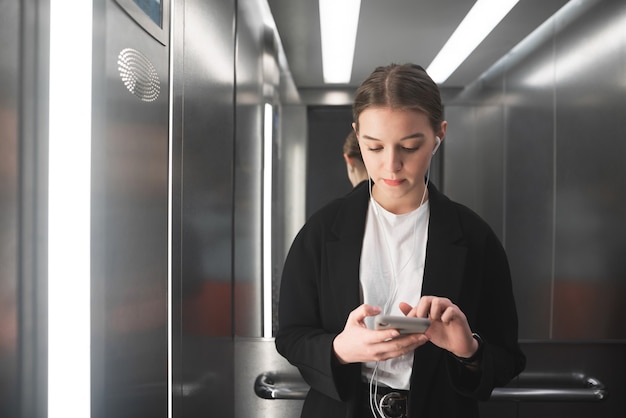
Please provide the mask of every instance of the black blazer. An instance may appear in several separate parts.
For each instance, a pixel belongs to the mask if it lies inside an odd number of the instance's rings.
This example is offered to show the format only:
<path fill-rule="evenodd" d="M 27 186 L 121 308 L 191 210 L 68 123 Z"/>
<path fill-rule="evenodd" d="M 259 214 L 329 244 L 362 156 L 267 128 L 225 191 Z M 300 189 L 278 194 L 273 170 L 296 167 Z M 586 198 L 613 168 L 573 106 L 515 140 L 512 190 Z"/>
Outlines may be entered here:
<path fill-rule="evenodd" d="M 507 257 L 501 244 L 489 226 L 471 210 L 448 199 L 431 184 L 429 188 L 430 216 L 422 294 L 449 298 L 464 312 L 473 331 L 479 333 L 485 342 L 479 374 L 470 372 L 448 352 L 429 343 L 415 350 L 409 405 L 412 417 L 478 417 L 478 400 L 488 400 L 493 387 L 504 385 L 524 369 L 525 358 L 518 345 L 518 325 Z M 344 197 L 333 201 L 312 216 L 295 238 L 286 260 L 282 276 L 279 304 L 279 329 L 275 340 L 277 349 L 289 362 L 297 367 L 311 388 L 303 406 L 302 417 L 346 418 L 359 416 L 360 403 L 365 402 L 360 373 L 360 363 L 341 365 L 333 354 L 332 341 L 342 331 L 349 313 L 361 304 L 359 278 L 360 257 L 369 198 L 368 183 L 362 183 Z"/>

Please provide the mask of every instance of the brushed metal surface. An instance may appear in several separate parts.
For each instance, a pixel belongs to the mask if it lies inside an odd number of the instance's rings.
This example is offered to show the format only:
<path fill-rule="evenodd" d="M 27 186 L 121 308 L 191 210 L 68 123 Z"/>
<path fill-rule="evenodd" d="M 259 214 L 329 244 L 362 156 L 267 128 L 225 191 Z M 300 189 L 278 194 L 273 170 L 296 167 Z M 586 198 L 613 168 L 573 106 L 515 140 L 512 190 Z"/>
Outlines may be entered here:
<path fill-rule="evenodd" d="M 20 12 L 19 1 L 4 2 L 0 10 L 0 38 L 4 40 L 0 45 L 0 53 L 3 58 L 0 64 L 0 416 L 16 416 L 19 406 L 18 365 L 18 313 L 19 307 L 18 280 L 18 208 L 19 158 L 18 154 L 19 96 L 19 73 L 18 68 L 20 35 L 19 16 Z"/>
<path fill-rule="evenodd" d="M 502 235 L 510 260 L 520 320 L 520 337 L 528 339 L 626 339 L 626 325 L 617 319 L 626 314 L 620 298 L 626 291 L 622 278 L 626 269 L 622 260 L 626 215 L 622 208 L 626 198 L 624 158 L 626 151 L 623 141 L 626 131 L 621 115 L 625 112 L 623 60 L 626 35 L 623 30 L 626 14 L 624 5 L 618 2 L 590 0 L 573 4 L 540 31 L 538 35 L 509 55 L 449 105 L 450 125 L 445 167 L 446 191 L 484 216 L 498 232 L 484 189 L 497 196 L 504 182 L 503 228 Z M 471 132 L 487 122 L 498 132 L 500 123 L 505 124 L 500 141 L 482 144 L 475 136 L 455 153 L 455 127 L 459 122 Z M 502 176 L 496 170 L 477 181 L 476 174 L 487 160 L 502 161 Z M 476 116 L 485 110 L 485 106 L 499 107 L 502 116 L 488 122 Z"/>
<path fill-rule="evenodd" d="M 443 184 L 439 185 L 448 196 L 467 205 L 480 214 L 491 226 L 501 240 L 504 236 L 503 214 L 504 210 L 504 162 L 503 158 L 504 148 L 504 130 L 503 107 L 494 105 L 484 105 L 471 107 L 446 105 L 446 119 L 450 121 L 444 142 L 443 167 Z"/>
<path fill-rule="evenodd" d="M 173 87 L 173 147 L 174 183 L 172 283 L 173 293 L 173 365 L 174 416 L 194 417 L 219 416 L 232 417 L 234 412 L 233 355 L 233 304 L 234 296 L 233 275 L 234 149 L 235 127 L 234 97 L 235 79 L 234 63 L 235 57 L 234 27 L 235 21 L 235 1 L 192 1 L 174 2 Z"/>
<path fill-rule="evenodd" d="M 555 38 L 555 64 L 556 109 L 555 118 L 556 144 L 556 200 L 553 337 L 559 339 L 626 339 L 626 323 L 620 319 L 626 317 L 626 305 L 622 302 L 626 291 L 624 250 L 626 246 L 626 167 L 626 125 L 623 118 L 626 113 L 626 74 L 624 68 L 626 45 L 626 2 L 608 1 L 599 4 L 586 12 L 583 19 L 562 29 Z"/>
<path fill-rule="evenodd" d="M 302 398 L 282 399 L 263 399 L 255 394 L 255 384 L 259 375 L 267 372 L 282 376 L 288 376 L 287 380 L 291 383 L 302 381 L 297 369 L 276 352 L 274 339 L 241 338 L 236 340 L 235 349 L 237 360 L 235 364 L 235 380 L 238 390 L 247 393 L 241 396 L 242 401 L 236 403 L 235 416 L 239 418 L 265 417 L 280 418 L 295 418 L 300 416 L 303 402 Z"/>
<path fill-rule="evenodd" d="M 167 316 L 168 284 L 168 93 L 168 67 L 169 57 L 168 48 L 149 35 L 114 2 L 94 3 L 94 21 L 102 24 L 94 26 L 92 176 L 92 417 L 167 417 L 168 320 Z M 129 93 L 119 77 L 118 58 L 120 51 L 132 47 L 150 61 L 161 78 L 161 93 L 148 103 Z"/>
<path fill-rule="evenodd" d="M 236 56 L 237 84 L 237 93 L 235 107 L 237 124 L 234 154 L 234 162 L 236 174 L 234 181 L 234 235 L 233 270 L 235 286 L 237 290 L 235 295 L 234 326 L 235 335 L 250 337 L 260 337 L 262 333 L 263 317 L 262 313 L 263 233 L 262 215 L 263 181 L 263 124 L 264 116 L 263 67 L 264 40 L 265 28 L 262 20 L 253 18 L 260 15 L 259 7 L 254 0 L 240 2 L 237 14 L 237 36 L 238 51 Z"/>

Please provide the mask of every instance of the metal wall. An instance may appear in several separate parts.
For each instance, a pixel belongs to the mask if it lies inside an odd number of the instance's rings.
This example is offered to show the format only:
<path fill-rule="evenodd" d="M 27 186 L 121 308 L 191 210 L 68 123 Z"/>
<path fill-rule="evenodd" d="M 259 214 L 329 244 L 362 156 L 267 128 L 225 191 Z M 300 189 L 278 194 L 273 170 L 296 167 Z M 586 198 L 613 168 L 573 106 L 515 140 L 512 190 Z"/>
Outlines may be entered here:
<path fill-rule="evenodd" d="M 94 1 L 94 25 L 92 136 L 92 257 L 92 347 L 92 417 L 166 417 L 168 401 L 168 252 L 169 44 L 160 42 L 143 29 L 118 2 L 109 0 Z M 133 54 L 126 64 L 137 80 L 148 81 L 146 90 L 131 90 L 123 81 L 121 69 L 125 59 L 124 52 Z M 150 77 L 142 72 L 151 69 Z M 135 62 L 143 64 L 134 69 Z"/>
<path fill-rule="evenodd" d="M 447 118 L 450 123 L 445 148 L 445 192 L 454 199 L 467 204 L 488 220 L 505 244 L 510 260 L 520 321 L 520 336 L 529 355 L 528 372 L 576 372 L 595 376 L 608 386 L 609 398 L 594 406 L 569 404 L 521 404 L 518 416 L 552 416 L 555 410 L 568 411 L 568 416 L 616 416 L 625 410 L 626 381 L 619 369 L 626 357 L 626 325 L 619 319 L 626 316 L 626 309 L 621 301 L 626 292 L 623 252 L 626 223 L 625 147 L 626 77 L 623 64 L 626 57 L 626 4 L 620 1 L 573 1 L 532 37 L 509 54 L 454 100 L 447 103 Z M 560 361 L 553 360 L 557 351 Z"/>
<path fill-rule="evenodd" d="M 269 336 L 263 324 L 266 315 L 270 315 L 271 328 L 275 330 L 277 321 L 276 308 L 279 278 L 286 252 L 295 234 L 304 221 L 304 202 L 306 119 L 305 109 L 299 105 L 299 98 L 285 64 L 282 47 L 275 31 L 267 3 L 262 0 L 239 1 L 237 6 L 236 105 L 234 212 L 233 282 L 234 288 L 234 409 L 236 417 L 290 417 L 299 415 L 300 402 L 285 402 L 263 399 L 254 392 L 254 384 L 257 377 L 267 372 L 293 372 L 293 368 L 276 351 L 271 329 Z M 273 179 L 271 187 L 263 184 L 265 163 L 263 151 L 265 140 L 265 104 L 272 105 L 272 139 Z M 264 213 L 263 202 L 265 193 L 272 201 L 272 231 L 264 230 L 263 219 Z M 271 259 L 263 258 L 263 239 L 266 233 L 272 236 Z M 271 286 L 271 301 L 264 300 L 265 286 Z M 264 271 L 269 271 L 269 277 L 265 276 Z"/>
<path fill-rule="evenodd" d="M 6 417 L 29 416 L 41 416 L 46 411 L 47 345 L 46 315 L 47 311 L 47 286 L 46 282 L 47 260 L 47 186 L 48 70 L 49 43 L 48 30 L 49 10 L 45 2 L 25 2 L 17 0 L 0 1 L 0 131 L 0 416 Z"/>
<path fill-rule="evenodd" d="M 256 416 L 259 406 L 278 418 L 284 407 L 258 397 L 253 390 L 255 376 L 265 371 L 290 368 L 276 352 L 272 338 L 262 336 L 262 238 L 264 233 L 275 236 L 270 283 L 276 283 L 288 244 L 304 220 L 304 147 L 306 120 L 264 0 L 221 1 L 182 0 L 160 3 L 173 14 L 172 39 L 169 35 L 169 15 L 164 16 L 163 31 L 150 31 L 133 11 L 134 1 L 95 0 L 93 37 L 92 170 L 92 334 L 91 349 L 92 417 L 166 417 L 170 395 L 173 416 Z M 46 253 L 47 91 L 49 2 L 14 1 L 0 2 L 1 61 L 0 66 L 0 332 L 0 414 L 4 417 L 43 417 L 47 415 Z M 273 105 L 274 184 L 269 191 L 274 201 L 274 231 L 262 231 L 263 108 L 267 102 Z M 123 75 L 148 83 L 150 91 L 133 90 Z M 168 367 L 172 372 L 172 386 L 168 386 Z"/>
<path fill-rule="evenodd" d="M 2 57 L 0 64 L 0 416 L 15 416 L 19 403 L 19 386 L 15 384 L 18 380 L 18 263 L 18 189 L 19 179 L 18 128 L 20 112 L 18 95 L 19 77 L 20 9 L 18 1 L 0 3 L 0 53 Z"/>
<path fill-rule="evenodd" d="M 516 277 L 516 291 L 520 302 L 521 334 L 522 338 L 561 339 L 626 339 L 626 326 L 613 319 L 625 315 L 624 306 L 615 300 L 624 293 L 623 277 L 626 267 L 622 260 L 626 214 L 620 207 L 626 201 L 624 165 L 626 127 L 619 118 L 626 110 L 623 61 L 626 44 L 626 7 L 618 1 L 588 1 L 562 14 L 543 30 L 547 36 L 527 51 L 520 49 L 503 60 L 500 67 L 486 75 L 455 102 L 448 104 L 447 115 L 450 125 L 446 147 L 446 190 L 451 196 L 469 204 L 486 217 L 504 239 Z"/>
<path fill-rule="evenodd" d="M 174 1 L 173 56 L 173 134 L 173 229 L 172 274 L 173 296 L 172 330 L 173 334 L 174 416 L 185 417 L 209 416 L 216 412 L 226 416 L 233 416 L 233 289 L 232 277 L 233 237 L 234 138 L 235 44 L 235 1 Z"/>

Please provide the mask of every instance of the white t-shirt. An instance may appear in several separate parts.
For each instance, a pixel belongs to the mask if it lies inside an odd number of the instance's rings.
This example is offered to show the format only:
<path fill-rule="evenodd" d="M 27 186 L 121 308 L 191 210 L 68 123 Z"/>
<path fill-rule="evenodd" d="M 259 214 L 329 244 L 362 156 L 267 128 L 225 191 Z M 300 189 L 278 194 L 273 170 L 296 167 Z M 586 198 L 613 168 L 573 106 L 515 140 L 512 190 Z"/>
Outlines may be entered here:
<path fill-rule="evenodd" d="M 360 283 L 364 303 L 381 307 L 384 314 L 403 315 L 398 306 L 400 302 L 405 302 L 413 306 L 417 304 L 421 296 L 428 233 L 429 207 L 428 201 L 413 211 L 405 214 L 397 215 L 387 211 L 371 197 L 368 211 L 360 264 Z M 404 390 L 409 390 L 413 359 L 413 352 L 400 357 L 379 362 L 374 383 Z M 369 362 L 362 365 L 362 376 L 369 382 L 377 362 Z M 373 329 L 373 316 L 365 319 L 368 328 Z"/>

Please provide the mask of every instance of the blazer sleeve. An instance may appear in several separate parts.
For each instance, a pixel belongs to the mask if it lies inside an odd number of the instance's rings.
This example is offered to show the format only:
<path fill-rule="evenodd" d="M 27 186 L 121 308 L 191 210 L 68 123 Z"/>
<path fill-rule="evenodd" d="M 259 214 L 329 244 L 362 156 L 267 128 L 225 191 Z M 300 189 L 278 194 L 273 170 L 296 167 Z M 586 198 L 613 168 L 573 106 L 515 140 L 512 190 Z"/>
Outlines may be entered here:
<path fill-rule="evenodd" d="M 482 238 L 473 243 L 472 255 L 468 258 L 470 264 L 467 269 L 474 275 L 463 290 L 460 302 L 467 311 L 470 327 L 481 336 L 484 342 L 479 375 L 468 373 L 466 368 L 458 363 L 454 357 L 448 360 L 449 368 L 453 376 L 453 381 L 463 393 L 479 400 L 488 400 L 494 387 L 503 386 L 520 373 L 525 367 L 526 359 L 518 344 L 518 320 L 507 256 L 499 240 L 490 228 L 484 224 L 483 232 L 476 235 Z"/>
<path fill-rule="evenodd" d="M 337 360 L 332 347 L 334 338 L 341 330 L 335 325 L 331 326 L 323 323 L 320 300 L 320 286 L 324 263 L 323 245 L 329 233 L 321 218 L 313 216 L 297 235 L 286 258 L 282 274 L 279 299 L 279 327 L 275 341 L 277 351 L 292 364 L 298 368 L 305 381 L 315 390 L 337 400 L 346 400 L 354 386 L 354 379 L 358 379 L 360 370 L 358 364 L 341 365 Z"/>

